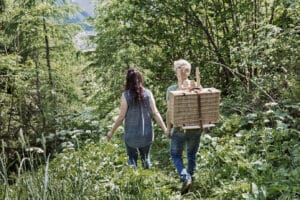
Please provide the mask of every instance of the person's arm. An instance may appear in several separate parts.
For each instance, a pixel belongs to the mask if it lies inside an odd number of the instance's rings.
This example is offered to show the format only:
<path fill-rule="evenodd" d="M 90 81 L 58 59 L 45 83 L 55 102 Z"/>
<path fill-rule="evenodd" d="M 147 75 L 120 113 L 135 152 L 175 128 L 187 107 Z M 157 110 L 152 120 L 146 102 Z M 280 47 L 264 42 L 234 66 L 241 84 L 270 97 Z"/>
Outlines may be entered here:
<path fill-rule="evenodd" d="M 166 121 L 167 129 L 166 136 L 169 137 L 171 136 L 171 124 L 169 114 L 169 100 L 167 100 L 167 108 L 166 117 Z"/>
<path fill-rule="evenodd" d="M 161 116 L 156 106 L 156 104 L 153 96 L 151 92 L 150 99 L 150 105 L 152 113 L 153 116 L 156 121 L 163 130 L 166 135 L 167 135 L 167 129 L 164 122 L 163 121 Z"/>
<path fill-rule="evenodd" d="M 171 90 L 170 87 L 167 89 L 166 96 L 167 106 L 166 119 L 167 131 L 166 135 L 169 139 L 171 136 L 171 124 L 170 119 L 169 106 L 170 108 L 169 101 L 169 91 Z"/>
<path fill-rule="evenodd" d="M 107 134 L 107 139 L 110 140 L 111 140 L 111 139 L 113 135 L 113 134 L 117 128 L 121 125 L 125 117 L 127 110 L 128 107 L 127 102 L 124 96 L 124 93 L 121 98 L 120 114 L 119 115 L 113 125 L 111 129 Z"/>

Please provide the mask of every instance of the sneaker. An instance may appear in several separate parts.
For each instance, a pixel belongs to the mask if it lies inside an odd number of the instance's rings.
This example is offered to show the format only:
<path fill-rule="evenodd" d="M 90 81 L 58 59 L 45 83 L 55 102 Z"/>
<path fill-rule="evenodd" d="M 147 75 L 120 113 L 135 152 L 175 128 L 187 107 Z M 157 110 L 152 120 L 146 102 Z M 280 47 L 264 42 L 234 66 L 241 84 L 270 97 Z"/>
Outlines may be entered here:
<path fill-rule="evenodd" d="M 186 179 L 183 183 L 181 190 L 181 195 L 188 193 L 192 183 L 192 179 L 190 177 Z"/>
<path fill-rule="evenodd" d="M 192 178 L 192 182 L 195 182 L 196 179 L 195 176 L 190 177 Z"/>
<path fill-rule="evenodd" d="M 150 169 L 151 165 L 149 161 L 147 160 L 142 160 L 143 169 Z"/>

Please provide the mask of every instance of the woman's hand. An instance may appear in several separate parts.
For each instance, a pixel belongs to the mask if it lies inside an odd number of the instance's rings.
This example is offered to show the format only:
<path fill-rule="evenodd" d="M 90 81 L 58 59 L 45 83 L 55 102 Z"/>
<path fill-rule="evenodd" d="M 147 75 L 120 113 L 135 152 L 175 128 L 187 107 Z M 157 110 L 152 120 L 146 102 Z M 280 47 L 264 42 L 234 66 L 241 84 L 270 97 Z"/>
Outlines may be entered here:
<path fill-rule="evenodd" d="M 107 134 L 107 140 L 110 141 L 113 135 L 113 134 L 117 128 L 121 125 L 125 117 L 127 110 L 127 106 L 128 108 L 127 104 L 124 94 L 122 94 L 121 100 L 120 113 L 116 120 L 111 129 Z"/>
<path fill-rule="evenodd" d="M 113 135 L 113 134 L 110 130 L 107 134 L 107 140 L 110 141 Z"/>
<path fill-rule="evenodd" d="M 170 138 L 171 136 L 170 130 L 169 129 L 165 129 L 164 132 L 167 138 Z"/>

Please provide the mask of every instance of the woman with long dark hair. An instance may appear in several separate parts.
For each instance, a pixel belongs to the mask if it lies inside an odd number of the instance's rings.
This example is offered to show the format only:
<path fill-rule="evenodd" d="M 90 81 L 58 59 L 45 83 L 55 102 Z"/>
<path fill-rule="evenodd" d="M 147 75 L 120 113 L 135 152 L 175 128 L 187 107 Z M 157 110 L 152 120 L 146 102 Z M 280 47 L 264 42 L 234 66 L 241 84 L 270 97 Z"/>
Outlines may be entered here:
<path fill-rule="evenodd" d="M 166 134 L 167 133 L 167 129 L 156 106 L 154 98 L 150 90 L 143 87 L 143 81 L 140 72 L 136 69 L 129 69 L 127 73 L 126 80 L 125 90 L 122 94 L 121 101 L 120 113 L 118 117 L 110 130 L 107 135 L 108 140 L 111 139 L 114 132 L 122 123 L 125 118 L 124 129 L 125 130 L 124 137 L 129 165 L 137 166 L 138 153 L 140 154 L 141 160 L 144 168 L 149 170 L 150 166 L 150 148 L 154 138 L 152 123 L 151 114 Z"/>

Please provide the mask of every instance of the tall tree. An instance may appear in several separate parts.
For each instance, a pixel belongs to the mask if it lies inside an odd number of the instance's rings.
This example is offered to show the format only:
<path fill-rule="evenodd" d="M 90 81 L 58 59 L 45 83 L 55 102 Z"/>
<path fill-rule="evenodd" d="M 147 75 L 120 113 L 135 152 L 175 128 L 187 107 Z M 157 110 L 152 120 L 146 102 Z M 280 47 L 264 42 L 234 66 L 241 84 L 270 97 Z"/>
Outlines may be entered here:
<path fill-rule="evenodd" d="M 31 145 L 40 145 L 36 139 L 54 132 L 60 127 L 58 117 L 68 110 L 68 106 L 72 100 L 76 100 L 74 85 L 70 69 L 75 65 L 76 51 L 73 44 L 72 38 L 78 29 L 78 27 L 67 23 L 66 19 L 75 13 L 77 9 L 76 7 L 61 1 L 59 5 L 55 0 L 40 0 L 18 1 L 7 0 L 0 3 L 5 3 L 5 9 L 1 10 L 0 21 L 0 102 L 1 111 L 0 120 L 0 137 L 8 138 L 6 146 L 14 150 L 19 148 L 17 141 L 19 130 L 22 130 L 25 137 Z M 55 150 L 55 145 L 52 145 L 50 150 Z M 12 152 L 10 159 L 15 157 Z"/>

